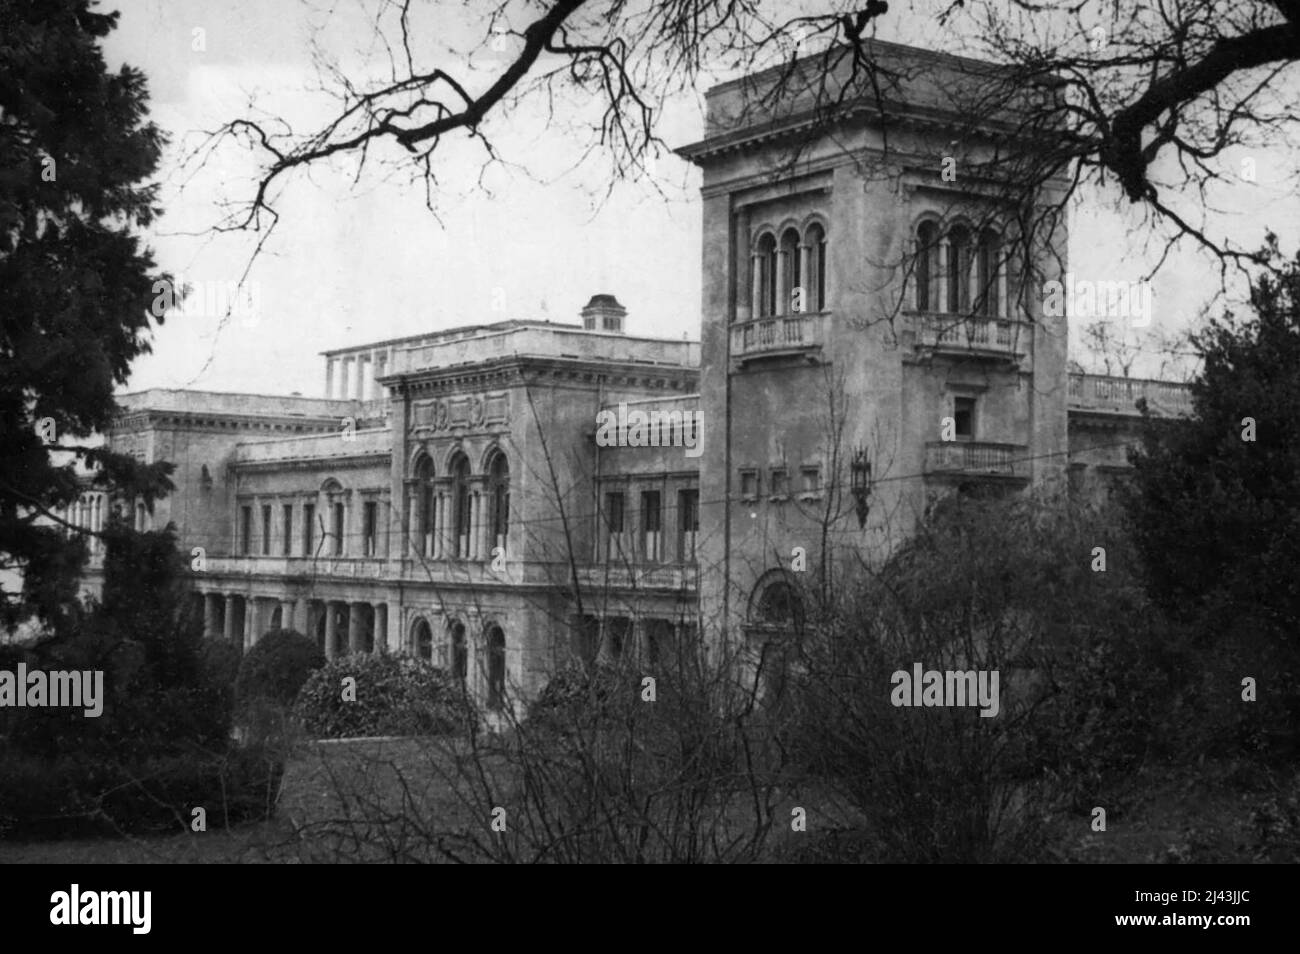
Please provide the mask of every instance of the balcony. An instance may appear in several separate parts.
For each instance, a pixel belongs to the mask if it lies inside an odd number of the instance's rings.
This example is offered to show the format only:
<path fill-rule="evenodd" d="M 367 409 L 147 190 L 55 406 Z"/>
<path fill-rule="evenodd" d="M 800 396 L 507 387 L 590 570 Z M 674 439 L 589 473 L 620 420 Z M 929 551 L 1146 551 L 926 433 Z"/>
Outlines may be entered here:
<path fill-rule="evenodd" d="M 1093 411 L 1138 416 L 1137 401 L 1145 398 L 1153 414 L 1159 417 L 1175 417 L 1189 415 L 1193 409 L 1190 385 L 1149 379 L 1136 379 L 1086 374 L 1069 374 L 1068 405 L 1071 411 Z"/>
<path fill-rule="evenodd" d="M 1024 445 L 963 441 L 927 442 L 924 469 L 925 475 L 943 475 L 1027 479 L 1029 475 L 1028 448 Z"/>
<path fill-rule="evenodd" d="M 606 564 L 589 564 L 578 568 L 579 583 L 592 591 L 601 591 L 605 589 L 634 589 L 685 590 L 694 591 L 697 585 L 697 567 L 693 564 L 686 565 L 669 563 L 663 564 L 610 563 Z"/>
<path fill-rule="evenodd" d="M 919 313 L 915 315 L 916 349 L 930 353 L 966 357 L 982 357 L 1005 361 L 1020 359 L 1029 350 L 1031 327 L 1029 323 L 1003 318 L 994 318 L 953 314 Z"/>
<path fill-rule="evenodd" d="M 376 580 L 386 577 L 386 561 L 378 558 L 321 557 L 317 558 L 272 556 L 234 556 L 230 557 L 207 557 L 206 573 L 230 576 L 266 576 L 312 578 L 322 577 L 348 579 Z"/>
<path fill-rule="evenodd" d="M 825 345 L 825 328 L 829 313 L 820 312 L 767 317 L 731 324 L 731 355 L 741 366 L 753 360 L 789 356 L 804 356 L 814 361 Z"/>

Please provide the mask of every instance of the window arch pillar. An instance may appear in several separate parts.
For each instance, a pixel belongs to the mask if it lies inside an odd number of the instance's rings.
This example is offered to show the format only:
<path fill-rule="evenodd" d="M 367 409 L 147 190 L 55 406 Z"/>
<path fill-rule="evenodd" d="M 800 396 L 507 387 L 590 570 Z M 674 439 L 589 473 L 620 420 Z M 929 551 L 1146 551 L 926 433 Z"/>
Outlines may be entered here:
<path fill-rule="evenodd" d="M 434 481 L 434 502 L 435 514 L 434 537 L 434 559 L 447 560 L 453 551 L 452 542 L 453 525 L 451 507 L 451 478 L 439 478 Z"/>
<path fill-rule="evenodd" d="M 790 285 L 791 271 L 791 257 L 788 247 L 778 247 L 776 254 L 775 285 L 775 302 L 774 315 L 785 315 L 791 312 L 791 289 Z"/>
<path fill-rule="evenodd" d="M 938 266 L 936 270 L 938 297 L 934 304 L 934 310 L 944 312 L 955 310 L 955 303 L 951 301 L 949 293 L 949 270 L 952 264 L 952 251 L 950 241 L 946 234 L 938 242 Z"/>
<path fill-rule="evenodd" d="M 819 290 L 815 289 L 816 279 L 813 269 L 814 263 L 812 246 L 805 242 L 797 245 L 797 251 L 799 262 L 800 288 L 800 312 L 817 311 L 817 299 Z"/>

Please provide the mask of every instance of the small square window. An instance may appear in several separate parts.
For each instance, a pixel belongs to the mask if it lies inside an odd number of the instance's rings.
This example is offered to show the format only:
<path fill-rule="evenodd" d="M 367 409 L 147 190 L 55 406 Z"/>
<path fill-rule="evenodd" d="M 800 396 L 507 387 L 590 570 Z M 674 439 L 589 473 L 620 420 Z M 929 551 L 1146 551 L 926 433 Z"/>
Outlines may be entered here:
<path fill-rule="evenodd" d="M 821 490 L 820 468 L 815 466 L 809 466 L 801 468 L 801 493 L 808 495 L 818 494 Z"/>
<path fill-rule="evenodd" d="M 788 498 L 789 492 L 789 478 L 788 471 L 783 468 L 773 468 L 770 473 L 770 496 L 775 499 L 784 499 Z"/>
<path fill-rule="evenodd" d="M 742 499 L 749 500 L 757 499 L 759 492 L 759 475 L 757 470 L 746 469 L 740 472 L 740 491 Z"/>

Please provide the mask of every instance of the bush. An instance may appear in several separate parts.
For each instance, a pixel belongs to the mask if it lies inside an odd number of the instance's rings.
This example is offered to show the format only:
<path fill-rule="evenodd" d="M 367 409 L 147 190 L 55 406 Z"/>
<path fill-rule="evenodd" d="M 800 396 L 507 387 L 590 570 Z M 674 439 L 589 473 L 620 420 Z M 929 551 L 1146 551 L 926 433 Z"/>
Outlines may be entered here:
<path fill-rule="evenodd" d="M 891 862 L 985 862 L 1041 860 L 1049 856 L 1050 816 L 1093 806 L 1099 790 L 1116 799 L 1147 759 L 1168 749 L 1177 727 L 1178 674 L 1186 670 L 1178 633 L 1141 591 L 1140 563 L 1125 535 L 1122 513 L 1022 499 L 998 502 L 954 498 L 936 510 L 878 574 L 841 583 L 834 603 L 816 618 L 804 643 L 803 673 L 794 681 L 802 744 L 813 771 L 857 809 L 874 839 L 873 860 Z M 889 692 L 893 672 L 909 670 L 918 661 L 928 670 L 997 671 L 1001 678 L 999 715 L 985 719 L 965 707 L 895 708 Z M 1109 570 L 1093 573 L 1089 554 L 1099 540 L 1106 545 Z"/>
<path fill-rule="evenodd" d="M 236 699 L 241 712 L 255 700 L 263 700 L 290 706 L 311 674 L 326 664 L 325 656 L 314 640 L 292 630 L 281 629 L 267 632 L 243 658 L 235 685 Z"/>
<path fill-rule="evenodd" d="M 357 737 L 454 734 L 474 730 L 477 721 L 474 710 L 458 682 L 442 670 L 425 661 L 404 655 L 358 654 L 334 659 L 312 673 L 299 691 L 295 708 L 308 735 L 317 738 L 353 738 Z M 344 679 L 355 679 L 355 700 L 344 699 Z"/>
<path fill-rule="evenodd" d="M 620 701 L 626 694 L 639 692 L 640 676 L 628 674 L 607 666 L 594 666 L 588 669 L 575 664 L 562 667 L 554 673 L 542 691 L 528 708 L 528 722 L 531 727 L 565 731 L 575 726 L 587 726 L 604 721 L 621 709 Z"/>
<path fill-rule="evenodd" d="M 22 838 L 188 829 L 193 807 L 206 808 L 210 824 L 267 817 L 273 806 L 282 770 L 282 750 L 263 746 L 232 748 L 230 738 L 237 648 L 204 640 L 186 580 L 187 560 L 177 549 L 174 530 L 136 534 L 114 521 L 106 532 L 105 580 L 101 602 L 61 618 L 54 631 L 26 648 L 24 656 L 9 651 L 4 662 L 24 661 L 33 669 L 102 672 L 102 714 L 89 718 L 77 707 L 22 708 L 0 711 L 0 832 Z"/>
<path fill-rule="evenodd" d="M 209 828 L 271 818 L 283 773 L 283 762 L 258 749 L 242 749 L 223 754 L 199 753 L 148 755 L 126 763 L 108 758 L 78 754 L 46 759 L 10 750 L 0 756 L 0 837 L 23 840 L 190 831 L 193 808 L 204 807 Z"/>

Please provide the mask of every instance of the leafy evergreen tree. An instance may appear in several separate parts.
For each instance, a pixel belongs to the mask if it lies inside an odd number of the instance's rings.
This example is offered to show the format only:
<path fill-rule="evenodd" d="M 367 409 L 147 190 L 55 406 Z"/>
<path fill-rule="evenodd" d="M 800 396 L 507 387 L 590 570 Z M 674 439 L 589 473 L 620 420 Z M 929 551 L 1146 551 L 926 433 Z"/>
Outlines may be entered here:
<path fill-rule="evenodd" d="M 1291 643 L 1300 624 L 1300 404 L 1300 259 L 1282 262 L 1272 236 L 1265 251 L 1282 267 L 1279 275 L 1262 274 L 1253 284 L 1250 302 L 1255 317 L 1245 320 L 1231 314 L 1213 321 L 1192 340 L 1205 365 L 1193 386 L 1193 414 L 1186 419 L 1162 423 L 1149 421 L 1143 448 L 1132 453 L 1135 470 L 1127 501 L 1147 567 L 1152 594 L 1174 616 L 1195 621 L 1205 635 L 1252 628 Z"/>
<path fill-rule="evenodd" d="M 170 464 L 141 465 L 129 457 L 83 444 L 92 433 L 104 431 L 117 409 L 112 390 L 126 381 L 131 361 L 149 350 L 150 309 L 164 280 L 138 233 L 157 217 L 156 186 L 147 182 L 156 170 L 165 137 L 147 118 L 147 91 L 143 73 L 129 67 L 109 73 L 99 43 L 116 25 L 118 14 L 95 12 L 89 0 L 0 0 L 0 570 L 14 571 L 24 581 L 22 594 L 0 588 L 0 625 L 10 625 L 32 612 L 51 622 L 70 611 L 85 553 L 84 540 L 54 523 L 56 509 L 78 498 L 78 468 L 94 470 L 97 483 L 151 501 L 169 488 Z"/>

